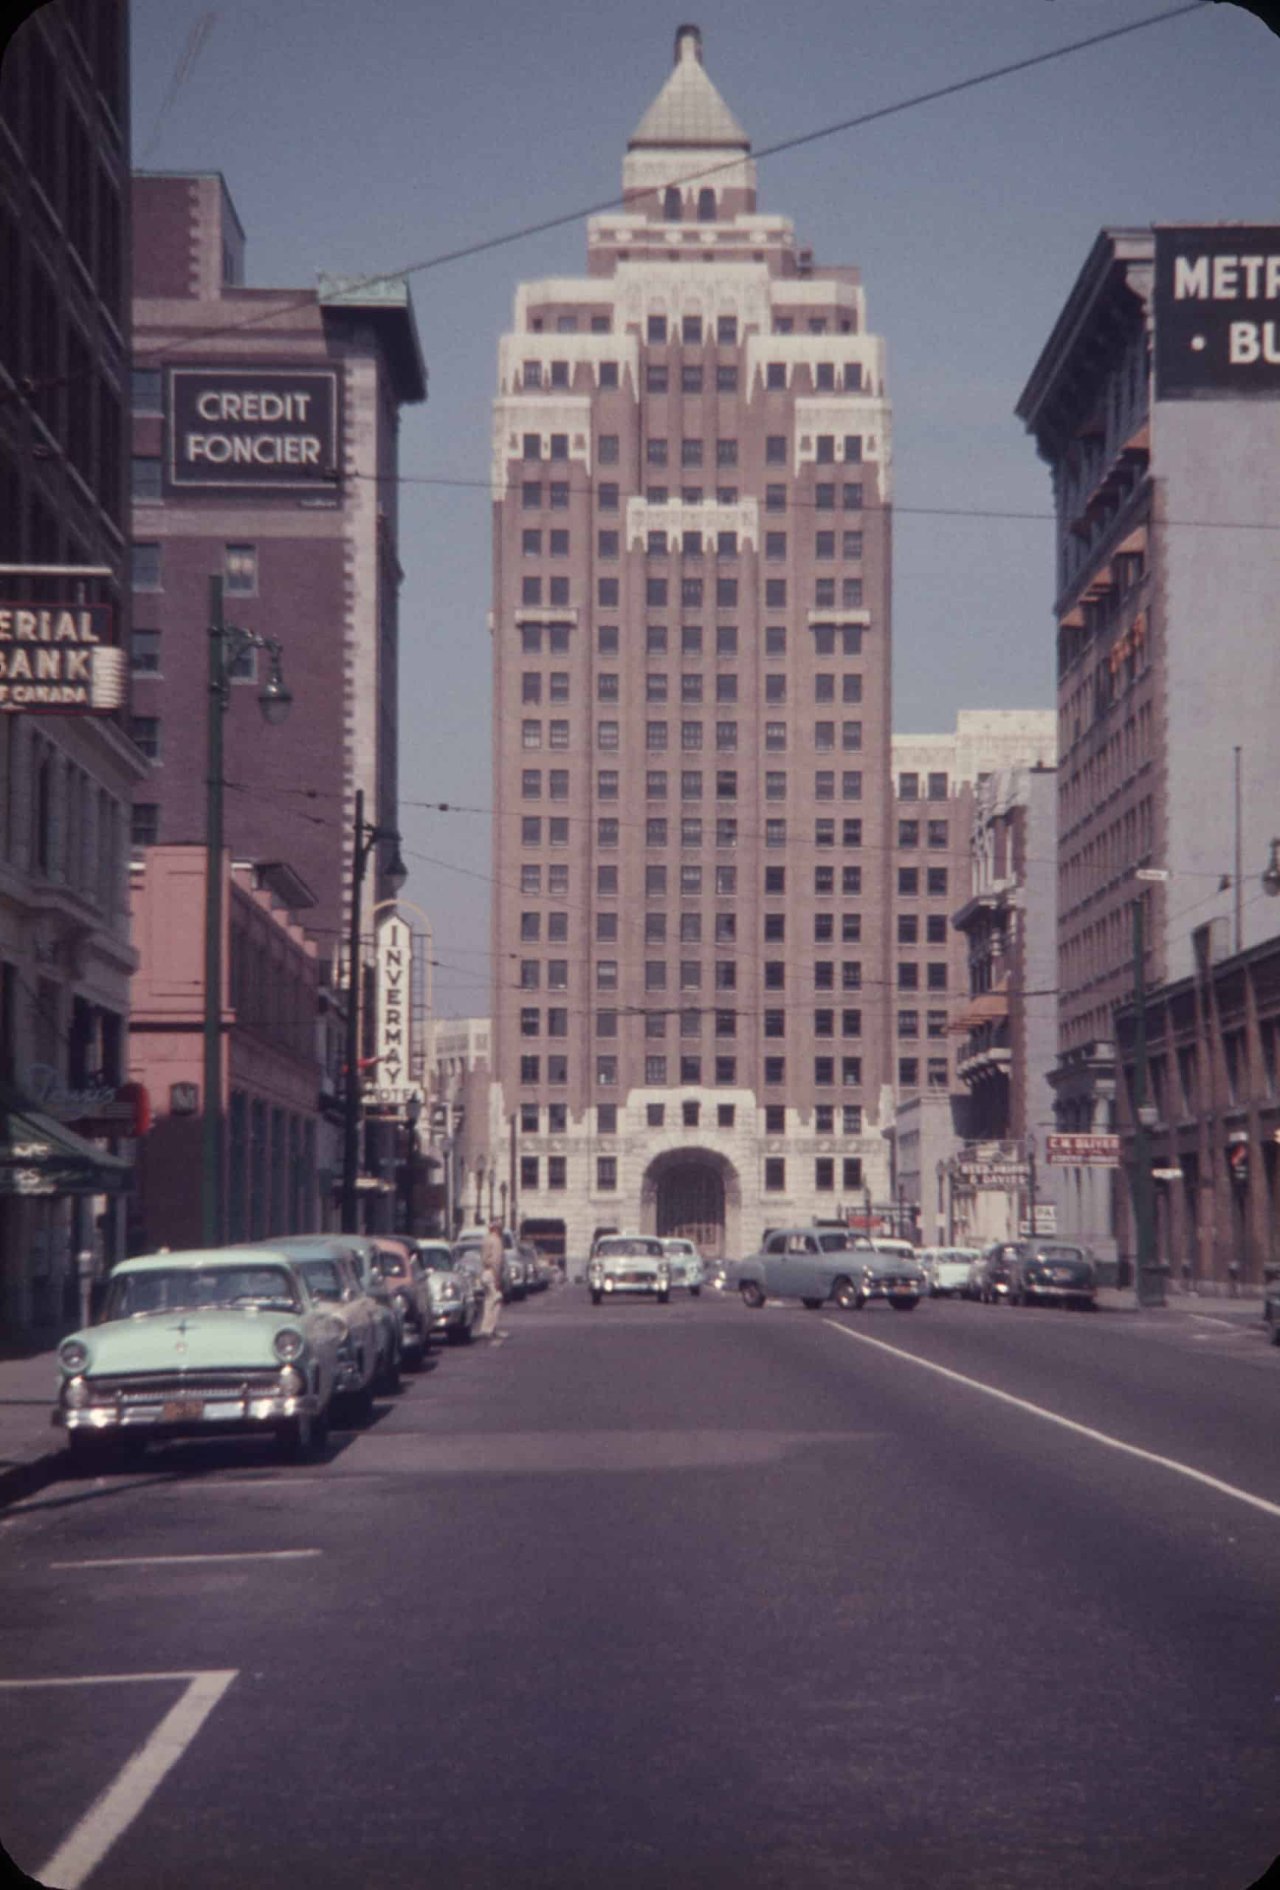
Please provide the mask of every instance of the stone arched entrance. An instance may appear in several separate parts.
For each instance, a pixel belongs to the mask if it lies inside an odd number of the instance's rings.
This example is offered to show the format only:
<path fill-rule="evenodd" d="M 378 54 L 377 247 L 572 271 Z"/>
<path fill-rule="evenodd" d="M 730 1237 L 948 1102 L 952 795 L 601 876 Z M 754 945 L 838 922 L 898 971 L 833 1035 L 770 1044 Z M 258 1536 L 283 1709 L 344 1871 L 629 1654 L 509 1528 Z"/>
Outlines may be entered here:
<path fill-rule="evenodd" d="M 642 1220 L 645 1230 L 664 1236 L 684 1237 L 693 1241 L 706 1258 L 724 1257 L 731 1222 L 736 1223 L 740 1193 L 734 1168 L 723 1156 L 704 1149 L 677 1149 L 656 1157 L 645 1172 L 642 1187 Z"/>

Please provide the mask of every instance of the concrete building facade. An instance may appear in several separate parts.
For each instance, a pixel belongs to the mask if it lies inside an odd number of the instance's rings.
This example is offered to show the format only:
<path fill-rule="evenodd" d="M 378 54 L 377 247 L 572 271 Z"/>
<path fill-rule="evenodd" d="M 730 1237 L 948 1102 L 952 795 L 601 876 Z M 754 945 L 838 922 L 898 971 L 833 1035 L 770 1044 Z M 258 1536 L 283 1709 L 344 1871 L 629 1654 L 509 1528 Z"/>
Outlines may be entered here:
<path fill-rule="evenodd" d="M 857 270 L 817 265 L 787 219 L 759 208 L 749 141 L 706 74 L 697 28 L 680 29 L 673 71 L 631 139 L 623 165 L 625 208 L 589 220 L 587 275 L 522 284 L 500 354 L 494 433 L 495 966 L 508 967 L 493 990 L 494 1071 L 503 1122 L 517 1121 L 521 1217 L 562 1224 L 570 1252 L 581 1252 L 597 1224 L 690 1233 L 709 1252 L 750 1249 L 765 1222 L 832 1212 L 845 1199 L 889 1186 L 883 1119 L 892 1076 L 881 1002 L 888 956 L 891 427 L 882 342 L 871 332 Z"/>
<path fill-rule="evenodd" d="M 128 23 L 122 0 L 58 1 L 32 12 L 6 46 L 0 77 L 0 657 L 0 1331 L 12 1335 L 78 1316 L 77 1259 L 99 1273 L 124 1253 L 123 1195 L 144 1110 L 126 1089 L 130 948 L 126 878 L 129 801 L 146 767 L 128 736 L 127 676 L 120 645 L 127 642 L 125 447 L 129 320 L 127 277 L 129 96 Z"/>
<path fill-rule="evenodd" d="M 1140 910 L 1145 984 L 1177 983 L 1194 971 L 1193 937 L 1201 926 L 1223 919 L 1233 950 L 1247 950 L 1275 933 L 1275 910 L 1242 884 L 1265 864 L 1280 766 L 1280 670 L 1274 661 L 1280 546 L 1272 526 L 1280 508 L 1279 367 L 1273 340 L 1280 292 L 1280 226 L 1219 225 L 1102 230 L 1073 286 L 1016 408 L 1051 471 L 1057 527 L 1056 598 L 1059 734 L 1059 1054 L 1054 1076 L 1057 1124 L 1063 1131 L 1104 1132 L 1114 1129 L 1117 1071 L 1114 1013 L 1134 988 L 1135 906 Z M 1126 1194 L 1113 1170 L 1080 1170 L 1069 1232 L 1104 1254 L 1132 1246 Z"/>

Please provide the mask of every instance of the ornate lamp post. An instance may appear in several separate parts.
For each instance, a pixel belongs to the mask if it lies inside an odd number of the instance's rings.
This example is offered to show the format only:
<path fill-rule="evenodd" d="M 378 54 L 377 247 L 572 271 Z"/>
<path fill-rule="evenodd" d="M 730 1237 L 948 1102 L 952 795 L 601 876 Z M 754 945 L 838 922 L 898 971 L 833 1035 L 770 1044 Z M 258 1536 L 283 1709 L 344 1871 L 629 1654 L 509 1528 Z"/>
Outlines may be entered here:
<path fill-rule="evenodd" d="M 363 789 L 357 789 L 355 799 L 350 914 L 343 1126 L 343 1174 L 340 1224 L 344 1232 L 358 1232 L 357 1184 L 359 1167 L 360 1072 L 359 1067 L 360 1023 L 360 935 L 361 891 L 368 860 L 375 847 L 387 842 L 394 850 L 384 869 L 384 878 L 393 894 L 398 893 L 408 876 L 400 855 L 400 837 L 397 831 L 365 822 Z"/>
<path fill-rule="evenodd" d="M 203 1017 L 202 1231 L 205 1246 L 218 1245 L 223 1236 L 222 959 L 223 748 L 223 719 L 230 705 L 232 677 L 236 663 L 251 650 L 265 649 L 270 659 L 268 677 L 257 695 L 260 711 L 267 724 L 277 726 L 287 718 L 293 699 L 283 680 L 281 646 L 278 640 L 225 624 L 223 616 L 223 577 L 211 576 L 207 726 L 206 873 Z"/>

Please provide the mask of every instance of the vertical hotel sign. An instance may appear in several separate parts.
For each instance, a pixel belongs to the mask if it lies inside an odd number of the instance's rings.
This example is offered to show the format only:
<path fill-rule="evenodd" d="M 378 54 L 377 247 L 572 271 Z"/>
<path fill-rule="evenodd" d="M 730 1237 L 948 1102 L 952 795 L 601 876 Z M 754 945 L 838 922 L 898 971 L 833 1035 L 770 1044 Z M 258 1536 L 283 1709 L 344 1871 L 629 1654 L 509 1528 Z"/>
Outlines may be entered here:
<path fill-rule="evenodd" d="M 1157 400 L 1280 395 L 1280 226 L 1223 225 L 1166 226 L 1155 229 L 1155 360 Z"/>
<path fill-rule="evenodd" d="M 395 913 L 382 918 L 377 929 L 375 955 L 377 1000 L 375 1053 L 378 1061 L 370 1101 L 393 1105 L 403 1103 L 415 1089 L 411 1076 L 410 1036 L 412 963 L 412 935 L 409 925 Z"/>
<path fill-rule="evenodd" d="M 0 712 L 108 714 L 123 708 L 126 698 L 125 655 L 116 642 L 114 613 L 109 605 L 55 604 L 17 601 L 0 603 Z"/>

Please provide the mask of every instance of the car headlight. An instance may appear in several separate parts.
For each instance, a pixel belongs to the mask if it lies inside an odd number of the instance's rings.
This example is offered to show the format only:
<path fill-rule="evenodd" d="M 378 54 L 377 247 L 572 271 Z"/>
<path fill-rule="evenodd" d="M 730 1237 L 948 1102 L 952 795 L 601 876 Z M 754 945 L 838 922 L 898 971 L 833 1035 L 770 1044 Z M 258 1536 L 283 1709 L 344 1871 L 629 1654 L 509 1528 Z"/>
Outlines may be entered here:
<path fill-rule="evenodd" d="M 279 1374 L 278 1385 L 282 1396 L 294 1396 L 304 1392 L 306 1383 L 303 1374 L 291 1365 L 286 1365 Z"/>
<path fill-rule="evenodd" d="M 273 1341 L 273 1348 L 278 1358 L 286 1362 L 298 1359 L 305 1349 L 305 1341 L 302 1333 L 296 1329 L 285 1327 L 276 1332 Z"/>
<path fill-rule="evenodd" d="M 68 1380 L 64 1388 L 63 1397 L 65 1405 L 72 1409 L 81 1409 L 89 1404 L 91 1395 L 87 1381 L 81 1375 Z"/>
<path fill-rule="evenodd" d="M 440 1298 L 445 1301 L 459 1301 L 462 1296 L 462 1289 L 456 1282 L 448 1281 L 442 1283 L 437 1290 Z"/>
<path fill-rule="evenodd" d="M 61 1344 L 58 1353 L 59 1361 L 69 1372 L 76 1373 L 82 1372 L 89 1362 L 88 1348 L 81 1342 L 75 1339 L 68 1339 Z"/>

